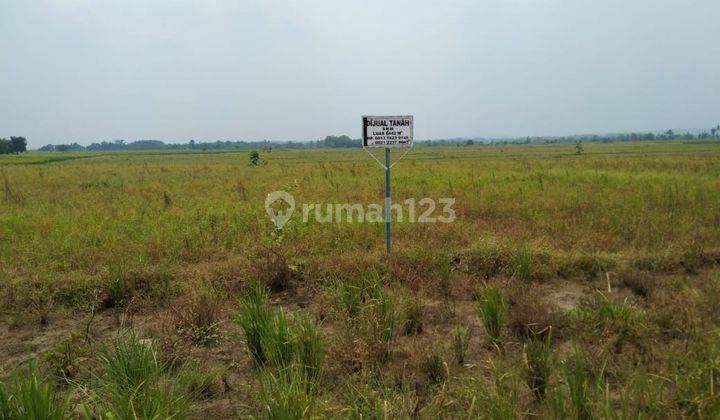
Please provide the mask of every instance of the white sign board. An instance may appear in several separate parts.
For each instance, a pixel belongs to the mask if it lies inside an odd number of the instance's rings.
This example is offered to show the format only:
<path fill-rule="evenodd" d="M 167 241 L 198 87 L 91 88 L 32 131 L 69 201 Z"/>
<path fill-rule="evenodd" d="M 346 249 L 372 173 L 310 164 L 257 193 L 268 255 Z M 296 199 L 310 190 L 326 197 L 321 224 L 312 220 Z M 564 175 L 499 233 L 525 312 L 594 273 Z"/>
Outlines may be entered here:
<path fill-rule="evenodd" d="M 413 116 L 362 116 L 363 136 L 363 147 L 411 147 L 413 139 Z"/>

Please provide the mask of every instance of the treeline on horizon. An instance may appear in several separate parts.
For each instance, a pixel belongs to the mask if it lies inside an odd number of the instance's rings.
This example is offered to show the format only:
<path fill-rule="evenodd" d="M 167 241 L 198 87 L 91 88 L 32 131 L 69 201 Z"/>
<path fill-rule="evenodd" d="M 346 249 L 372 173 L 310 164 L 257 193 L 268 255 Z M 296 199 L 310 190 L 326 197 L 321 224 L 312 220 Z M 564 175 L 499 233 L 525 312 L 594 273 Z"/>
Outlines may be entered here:
<path fill-rule="evenodd" d="M 76 142 L 56 145 L 49 144 L 38 149 L 38 151 L 49 152 L 82 151 L 132 151 L 155 150 L 195 150 L 199 151 L 218 150 L 270 150 L 274 148 L 283 149 L 351 148 L 361 148 L 361 139 L 353 139 L 346 135 L 339 136 L 328 136 L 322 140 L 302 142 L 296 141 L 281 142 L 277 141 L 230 141 L 198 142 L 191 140 L 187 143 L 167 143 L 157 140 L 141 140 L 130 142 L 123 140 L 117 140 L 110 142 L 93 143 L 88 146 L 82 146 Z M 442 139 L 438 140 L 422 140 L 414 142 L 415 147 L 484 146 L 539 143 L 543 144 L 570 143 L 579 141 L 596 142 L 616 142 L 639 141 L 672 140 L 698 140 L 720 138 L 720 124 L 707 132 L 703 132 L 697 135 L 690 133 L 676 133 L 672 130 L 668 130 L 660 134 L 650 133 L 626 133 L 602 135 L 591 134 L 585 135 L 528 137 L 503 139 L 467 138 Z"/>
<path fill-rule="evenodd" d="M 11 136 L 10 139 L 0 138 L 0 154 L 14 154 L 25 152 L 27 149 L 27 141 L 24 137 L 18 136 L 19 137 Z"/>

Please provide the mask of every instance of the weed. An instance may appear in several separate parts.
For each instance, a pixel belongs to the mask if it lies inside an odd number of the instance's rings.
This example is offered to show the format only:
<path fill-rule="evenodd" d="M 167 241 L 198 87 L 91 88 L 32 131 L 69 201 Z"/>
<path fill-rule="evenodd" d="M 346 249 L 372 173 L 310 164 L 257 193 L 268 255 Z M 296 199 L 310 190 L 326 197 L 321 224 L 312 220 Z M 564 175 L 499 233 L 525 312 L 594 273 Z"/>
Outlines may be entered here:
<path fill-rule="evenodd" d="M 121 307 L 126 306 L 134 299 L 165 302 L 177 292 L 177 283 L 174 275 L 168 267 L 159 266 L 150 268 L 135 268 L 117 267 L 111 270 L 105 285 L 103 304 L 104 308 Z"/>
<path fill-rule="evenodd" d="M 513 419 L 522 417 L 519 401 L 519 381 L 514 371 L 507 366 L 500 365 L 488 359 L 488 367 L 491 373 L 491 382 L 483 387 L 485 388 L 480 394 L 479 409 L 487 418 L 494 419 Z"/>

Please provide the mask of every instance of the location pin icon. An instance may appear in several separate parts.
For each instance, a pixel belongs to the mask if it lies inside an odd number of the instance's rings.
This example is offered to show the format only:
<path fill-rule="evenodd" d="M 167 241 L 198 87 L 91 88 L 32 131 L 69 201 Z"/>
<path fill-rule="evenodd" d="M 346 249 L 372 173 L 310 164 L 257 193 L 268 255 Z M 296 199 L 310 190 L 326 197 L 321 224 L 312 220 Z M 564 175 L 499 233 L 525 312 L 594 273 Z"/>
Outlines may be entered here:
<path fill-rule="evenodd" d="M 274 191 L 268 194 L 265 201 L 265 208 L 268 215 L 277 228 L 280 229 L 288 222 L 295 209 L 295 201 L 293 196 L 287 192 L 282 190 Z M 276 210 L 272 205 L 279 201 L 283 201 L 287 204 L 287 208 L 280 210 Z"/>

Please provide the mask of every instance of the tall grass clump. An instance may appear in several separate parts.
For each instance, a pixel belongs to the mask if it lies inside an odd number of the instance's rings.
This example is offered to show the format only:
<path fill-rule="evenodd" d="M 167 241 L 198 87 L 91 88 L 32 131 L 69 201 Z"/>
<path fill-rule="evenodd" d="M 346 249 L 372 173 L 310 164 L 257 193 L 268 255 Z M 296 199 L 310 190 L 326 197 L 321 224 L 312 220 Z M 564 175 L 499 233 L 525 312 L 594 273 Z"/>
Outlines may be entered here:
<path fill-rule="evenodd" d="M 267 340 L 270 335 L 273 321 L 271 312 L 266 304 L 267 294 L 265 287 L 260 282 L 255 282 L 250 287 L 244 297 L 240 299 L 239 306 L 239 311 L 233 319 L 241 328 L 244 334 L 250 355 L 257 365 L 262 366 L 266 363 L 267 357 L 263 348 L 263 339 Z"/>
<path fill-rule="evenodd" d="M 26 376 L 19 374 L 15 378 L 13 386 L 7 387 L 0 382 L 0 419 L 29 419 L 58 420 L 69 419 L 71 415 L 68 411 L 69 397 L 63 397 L 56 391 L 52 382 L 43 381 L 40 377 L 34 363 L 29 368 Z"/>
<path fill-rule="evenodd" d="M 318 417 L 318 397 L 324 353 L 324 347 L 319 327 L 312 321 L 304 319 L 289 325 L 283 311 L 279 310 L 274 318 L 274 326 L 271 330 L 271 335 L 263 339 L 264 352 L 268 357 L 266 365 L 260 372 L 261 391 L 260 398 L 269 418 L 274 419 L 302 419 Z"/>
<path fill-rule="evenodd" d="M 461 365 L 465 362 L 466 358 L 467 350 L 469 346 L 470 336 L 469 330 L 465 327 L 460 326 L 454 328 L 451 332 L 451 345 L 456 362 Z"/>
<path fill-rule="evenodd" d="M 332 285 L 333 289 L 333 294 L 339 308 L 341 315 L 349 322 L 354 324 L 357 320 L 362 308 L 365 298 L 364 288 L 363 285 L 358 285 L 342 280 L 338 280 Z"/>
<path fill-rule="evenodd" d="M 266 302 L 267 297 L 264 286 L 257 283 L 252 285 L 246 296 L 240 302 L 240 310 L 234 320 L 244 330 L 249 352 L 259 369 L 261 388 L 260 401 L 268 417 L 272 419 L 300 419 L 317 417 L 317 400 L 324 356 L 324 345 L 320 328 L 311 320 L 304 318 L 294 320 L 289 318 L 282 309 L 271 309 Z"/>
<path fill-rule="evenodd" d="M 543 339 L 540 333 L 532 336 L 524 343 L 524 362 L 525 366 L 524 373 L 525 379 L 528 386 L 535 396 L 537 400 L 543 400 L 546 395 L 546 390 L 552 368 L 551 363 L 552 350 L 551 347 L 552 334 L 549 330 Z"/>
<path fill-rule="evenodd" d="M 319 418 L 319 405 L 316 384 L 309 382 L 307 377 L 298 365 L 293 365 L 281 370 L 266 369 L 261 372 L 260 380 L 261 384 L 260 401 L 264 409 L 267 418 L 281 420 Z"/>
<path fill-rule="evenodd" d="M 415 295 L 404 300 L 402 315 L 402 330 L 405 335 L 411 335 L 421 333 L 423 330 L 423 326 L 425 315 L 425 311 L 422 300 L 420 296 Z"/>
<path fill-rule="evenodd" d="M 169 418 L 183 418 L 187 416 L 190 408 L 191 397 L 172 376 L 165 372 L 165 368 L 158 360 L 156 350 L 151 342 L 137 339 L 136 334 L 132 332 L 125 336 L 118 337 L 113 343 L 111 349 L 106 349 L 101 357 L 107 372 L 101 382 L 101 398 L 98 405 L 98 412 L 93 414 L 86 409 L 88 416 L 112 419 L 129 419 L 146 418 L 150 419 Z"/>
<path fill-rule="evenodd" d="M 267 294 L 264 286 L 259 283 L 254 283 L 240 301 L 238 314 L 234 317 L 234 321 L 240 326 L 244 333 L 250 355 L 259 367 L 272 367 L 278 369 L 283 369 L 297 362 L 311 377 L 317 377 L 322 363 L 323 348 L 320 330 L 315 323 L 307 319 L 290 320 L 282 309 L 271 309 L 267 303 Z"/>
<path fill-rule="evenodd" d="M 268 364 L 260 372 L 261 391 L 260 400 L 269 419 L 306 419 L 318 417 L 320 405 L 318 399 L 321 372 L 324 355 L 324 347 L 319 329 L 316 324 L 308 320 L 301 320 L 291 327 L 288 334 L 288 345 L 275 341 L 277 347 L 268 351 Z"/>
<path fill-rule="evenodd" d="M 381 353 L 387 353 L 391 342 L 395 335 L 395 330 L 398 323 L 398 316 L 395 299 L 385 291 L 380 276 L 376 271 L 354 282 L 337 281 L 334 286 L 336 301 L 345 322 L 347 322 L 350 329 L 360 332 L 370 340 L 373 347 L 379 347 Z M 403 327 L 408 334 L 421 331 L 424 315 L 422 301 L 415 297 L 405 302 L 402 309 L 402 315 Z"/>
<path fill-rule="evenodd" d="M 499 288 L 494 286 L 490 286 L 486 284 L 478 290 L 478 311 L 482 321 L 483 325 L 493 344 L 497 346 L 501 346 L 501 331 L 505 321 L 507 308 Z"/>
<path fill-rule="evenodd" d="M 572 315 L 576 324 L 580 327 L 585 334 L 608 336 L 613 335 L 617 346 L 625 341 L 641 334 L 646 323 L 646 313 L 627 299 L 618 302 L 599 292 L 594 298 L 586 302 L 573 311 Z"/>
<path fill-rule="evenodd" d="M 319 383 L 324 356 L 324 345 L 320 328 L 312 321 L 308 319 L 302 319 L 296 323 L 294 330 L 294 338 L 296 342 L 296 360 L 300 367 L 304 372 L 310 383 L 315 386 Z"/>
<path fill-rule="evenodd" d="M 390 352 L 390 346 L 395 334 L 395 328 L 397 321 L 397 317 L 394 302 L 390 295 L 383 290 L 382 284 L 379 275 L 376 274 L 369 279 L 369 285 L 367 288 L 366 312 L 365 316 L 368 323 L 372 337 L 376 340 L 380 347 L 380 355 L 381 359 L 387 356 Z"/>
<path fill-rule="evenodd" d="M 569 357 L 563 364 L 564 374 L 570 400 L 572 414 L 573 418 L 585 420 L 592 418 L 591 380 L 586 368 L 583 352 L 579 348 L 574 347 L 572 353 Z"/>

